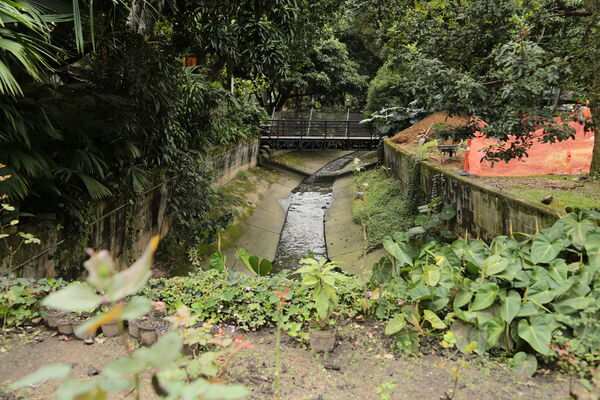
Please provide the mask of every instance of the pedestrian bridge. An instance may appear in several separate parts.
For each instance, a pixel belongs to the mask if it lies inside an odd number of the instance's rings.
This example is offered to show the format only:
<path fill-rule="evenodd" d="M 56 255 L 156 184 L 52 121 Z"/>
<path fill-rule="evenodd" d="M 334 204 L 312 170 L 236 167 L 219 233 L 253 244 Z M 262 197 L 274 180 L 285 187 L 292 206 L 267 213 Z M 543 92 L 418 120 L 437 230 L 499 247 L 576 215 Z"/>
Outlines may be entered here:
<path fill-rule="evenodd" d="M 357 120 L 304 120 L 282 119 L 272 119 L 262 126 L 261 145 L 267 145 L 273 149 L 306 150 L 327 150 L 331 149 L 342 150 L 369 150 L 376 149 L 380 138 L 371 131 L 370 127 Z"/>

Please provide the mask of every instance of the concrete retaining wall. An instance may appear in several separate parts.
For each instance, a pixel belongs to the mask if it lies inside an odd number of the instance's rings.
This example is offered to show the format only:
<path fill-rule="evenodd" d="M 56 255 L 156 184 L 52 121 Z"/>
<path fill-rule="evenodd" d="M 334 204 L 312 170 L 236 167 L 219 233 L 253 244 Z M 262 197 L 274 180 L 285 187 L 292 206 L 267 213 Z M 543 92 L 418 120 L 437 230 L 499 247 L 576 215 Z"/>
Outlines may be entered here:
<path fill-rule="evenodd" d="M 124 268 L 139 256 L 153 235 L 159 234 L 162 238 L 168 233 L 170 222 L 167 206 L 171 196 L 171 182 L 165 181 L 148 191 L 136 201 L 129 203 L 121 199 L 101 202 L 96 204 L 93 211 L 94 219 L 91 223 L 88 237 L 77 246 L 64 240 L 64 230 L 57 229 L 55 216 L 51 215 L 38 216 L 33 224 L 19 226 L 19 230 L 32 233 L 41 240 L 41 244 L 22 245 L 11 260 L 4 248 L 0 249 L 0 276 L 7 274 L 9 267 L 13 269 L 13 275 L 37 279 L 57 276 L 74 279 L 83 276 L 84 247 L 109 250 L 115 259 L 119 268 Z M 219 149 L 210 162 L 216 171 L 216 185 L 222 185 L 242 170 L 249 169 L 257 164 L 258 148 L 259 139 L 236 144 L 230 149 Z M 16 240 L 12 242 L 15 249 L 18 245 Z"/>
<path fill-rule="evenodd" d="M 252 140 L 235 144 L 230 149 L 226 148 L 214 151 L 212 157 L 209 162 L 216 172 L 216 185 L 219 186 L 224 184 L 233 178 L 239 172 L 255 167 L 257 163 L 260 139 L 254 139 Z"/>
<path fill-rule="evenodd" d="M 559 217 L 557 213 L 531 202 L 520 199 L 509 193 L 494 189 L 474 182 L 467 177 L 461 176 L 425 161 L 420 161 L 420 174 L 419 185 L 430 200 L 434 184 L 434 176 L 439 183 L 437 189 L 445 204 L 452 204 L 456 207 L 457 215 L 449 227 L 462 236 L 468 231 L 471 237 L 479 237 L 489 242 L 495 237 L 501 235 L 508 235 L 512 226 L 513 232 L 534 233 L 537 225 L 540 228 L 552 225 Z M 414 155 L 392 143 L 389 139 L 384 139 L 385 166 L 404 184 L 408 185 L 410 181 L 410 171 L 411 159 Z"/>

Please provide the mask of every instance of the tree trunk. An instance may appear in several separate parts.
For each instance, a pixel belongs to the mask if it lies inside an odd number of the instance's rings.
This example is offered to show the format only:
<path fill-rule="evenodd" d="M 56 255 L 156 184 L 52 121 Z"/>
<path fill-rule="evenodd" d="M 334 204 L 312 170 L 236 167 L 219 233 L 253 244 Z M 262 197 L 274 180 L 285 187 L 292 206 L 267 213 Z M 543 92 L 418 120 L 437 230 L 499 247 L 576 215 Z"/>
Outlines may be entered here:
<path fill-rule="evenodd" d="M 600 176 L 600 71 L 600 44 L 594 39 L 587 53 L 591 56 L 589 61 L 591 66 L 596 66 L 591 70 L 593 71 L 592 86 L 590 92 L 590 110 L 592 114 L 593 129 L 594 135 L 594 142 L 591 166 L 590 167 L 590 175 Z M 591 30 L 591 38 L 597 38 L 597 33 L 600 33 L 600 17 L 598 14 L 600 11 L 600 0 L 588 0 L 584 3 L 587 11 L 593 13 L 591 24 L 595 24 Z"/>
<path fill-rule="evenodd" d="M 599 127 L 600 123 L 600 105 L 597 101 L 590 104 L 590 108 L 592 113 L 593 128 L 594 136 L 594 143 L 593 147 L 592 160 L 590 168 L 590 175 L 600 176 L 600 131 Z"/>

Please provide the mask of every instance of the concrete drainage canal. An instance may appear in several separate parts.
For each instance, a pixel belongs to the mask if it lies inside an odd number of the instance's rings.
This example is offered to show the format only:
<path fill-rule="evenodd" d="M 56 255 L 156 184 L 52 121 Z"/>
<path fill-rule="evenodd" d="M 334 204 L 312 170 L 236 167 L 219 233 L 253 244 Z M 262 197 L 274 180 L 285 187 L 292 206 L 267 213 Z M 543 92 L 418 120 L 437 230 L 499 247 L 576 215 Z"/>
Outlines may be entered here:
<path fill-rule="evenodd" d="M 332 187 L 338 172 L 348 166 L 355 157 L 360 157 L 363 152 L 356 152 L 344 156 L 329 163 L 312 175 L 306 178 L 294 189 L 289 197 L 280 201 L 283 208 L 287 211 L 277 248 L 273 265 L 274 273 L 286 269 L 296 269 L 300 260 L 311 254 L 316 258 L 327 257 L 327 249 L 324 222 L 327 216 L 327 212 L 333 201 L 333 191 Z"/>

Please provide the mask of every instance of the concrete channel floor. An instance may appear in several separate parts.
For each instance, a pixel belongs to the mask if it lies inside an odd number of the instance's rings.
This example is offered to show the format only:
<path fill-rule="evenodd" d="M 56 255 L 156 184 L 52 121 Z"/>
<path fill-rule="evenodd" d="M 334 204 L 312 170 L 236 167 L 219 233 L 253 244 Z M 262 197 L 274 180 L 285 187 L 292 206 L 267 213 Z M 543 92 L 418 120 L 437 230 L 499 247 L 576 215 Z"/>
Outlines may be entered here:
<path fill-rule="evenodd" d="M 272 178 L 269 182 L 259 179 L 256 183 L 256 189 L 257 193 L 249 194 L 246 200 L 250 202 L 254 208 L 252 214 L 239 222 L 243 231 L 242 235 L 228 245 L 223 251 L 228 260 L 228 265 L 236 268 L 239 263 L 235 254 L 238 248 L 243 248 L 249 252 L 263 258 L 274 259 L 280 235 L 285 219 L 286 212 L 281 203 L 290 196 L 293 189 L 297 187 L 306 176 L 314 173 L 330 162 L 349 153 L 345 151 L 306 151 L 302 152 L 281 152 L 275 155 L 273 161 L 289 165 L 305 175 L 282 169 L 268 168 Z"/>
<path fill-rule="evenodd" d="M 274 259 L 280 235 L 285 219 L 285 211 L 282 204 L 306 176 L 283 169 L 269 168 L 269 172 L 273 178 L 268 182 L 259 179 L 256 185 L 256 193 L 249 194 L 247 200 L 251 202 L 254 209 L 251 215 L 239 222 L 243 233 L 222 250 L 227 257 L 229 266 L 235 268 L 241 267 L 235 253 L 239 247 L 262 258 Z M 351 273 L 368 276 L 372 266 L 386 251 L 378 250 L 368 254 L 363 261 L 363 235 L 361 226 L 353 222 L 351 209 L 354 192 L 351 175 L 338 178 L 333 185 L 334 200 L 325 221 L 325 232 L 330 259 L 344 262 L 340 267 Z M 284 164 L 308 175 L 313 174 L 330 162 L 349 153 L 348 151 L 296 151 L 292 152 L 280 152 L 273 157 L 273 161 Z"/>

